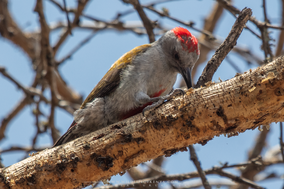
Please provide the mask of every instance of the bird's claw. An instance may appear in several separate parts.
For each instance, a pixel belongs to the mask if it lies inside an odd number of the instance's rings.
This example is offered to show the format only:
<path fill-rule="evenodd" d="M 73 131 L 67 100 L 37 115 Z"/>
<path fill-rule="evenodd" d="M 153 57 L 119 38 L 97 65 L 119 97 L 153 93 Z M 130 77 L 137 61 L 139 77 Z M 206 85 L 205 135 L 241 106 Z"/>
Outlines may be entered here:
<path fill-rule="evenodd" d="M 186 92 L 182 89 L 178 88 L 174 90 L 169 94 L 165 96 L 161 97 L 162 98 L 158 101 L 150 105 L 149 105 L 142 110 L 142 114 L 145 118 L 145 112 L 146 112 L 152 109 L 156 108 L 161 105 L 164 101 L 168 101 L 169 100 L 173 97 L 175 96 L 182 95 L 186 94 Z"/>
<path fill-rule="evenodd" d="M 145 112 L 150 110 L 151 109 L 157 108 L 159 106 L 163 103 L 166 99 L 165 100 L 162 96 L 161 99 L 158 101 L 152 104 L 145 107 L 142 111 L 143 116 L 145 117 Z"/>
<path fill-rule="evenodd" d="M 170 98 L 174 96 L 183 95 L 187 94 L 186 93 L 183 89 L 177 88 L 178 89 L 174 89 L 169 95 L 166 96 L 170 96 L 167 98 Z"/>

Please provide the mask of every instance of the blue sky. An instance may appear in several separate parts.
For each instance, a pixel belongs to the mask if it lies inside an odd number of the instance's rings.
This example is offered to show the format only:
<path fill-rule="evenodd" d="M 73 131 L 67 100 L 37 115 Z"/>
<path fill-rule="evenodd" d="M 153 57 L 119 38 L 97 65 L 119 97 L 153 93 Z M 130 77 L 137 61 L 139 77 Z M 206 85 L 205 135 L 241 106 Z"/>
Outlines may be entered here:
<path fill-rule="evenodd" d="M 61 66 L 59 71 L 71 87 L 86 97 L 91 90 L 107 71 L 112 64 L 122 55 L 126 52 L 137 46 L 148 43 L 148 38 L 145 36 L 137 36 L 130 32 L 119 32 L 110 31 L 99 32 L 93 39 Z M 215 165 L 229 161 L 229 163 L 238 163 L 246 160 L 248 151 L 253 144 L 256 136 L 259 132 L 257 129 L 253 131 L 248 131 L 235 137 L 227 138 L 223 136 L 217 137 L 210 141 L 205 146 L 195 145 L 200 160 L 204 169 L 210 168 Z M 24 53 L 20 49 L 10 42 L 0 37 L 0 66 L 4 66 L 10 74 L 24 85 L 29 87 L 34 77 L 30 61 Z M 34 125 L 35 121 L 32 116 L 33 106 L 27 106 L 9 125 L 6 133 L 6 138 L 0 142 L 0 149 L 6 149 L 12 145 L 21 146 L 30 145 L 32 139 L 36 132 Z M 160 10 L 163 6 L 170 10 L 170 15 L 185 21 L 195 21 L 197 28 L 202 28 L 203 24 L 203 20 L 210 11 L 215 1 L 195 0 L 189 0 L 187 1 L 180 1 L 158 5 L 156 8 Z M 28 0 L 26 1 L 10 0 L 10 9 L 14 18 L 24 31 L 33 31 L 38 30 L 39 26 L 37 19 L 37 15 L 33 10 L 36 1 Z M 86 13 L 105 20 L 109 20 L 113 19 L 118 11 L 128 10 L 133 7 L 116 0 L 109 0 L 107 1 L 92 1 L 86 10 Z M 0 120 L 7 115 L 23 96 L 22 91 L 17 89 L 10 81 L 0 75 L 0 88 L 2 89 L 0 101 Z M 183 152 L 166 159 L 163 167 L 167 174 L 172 174 L 190 172 L 195 170 L 187 152 Z M 263 54 L 260 50 L 261 41 L 245 29 L 238 40 L 238 45 L 251 49 L 256 54 L 263 60 Z M 61 48 L 57 58 L 63 57 L 78 43 L 87 36 L 90 31 L 74 30 L 73 34 Z M 228 34 L 235 19 L 231 14 L 225 11 L 223 16 L 219 23 L 215 33 L 220 39 L 224 39 Z M 263 20 L 262 1 L 251 1 L 239 0 L 234 3 L 240 9 L 247 7 L 252 8 L 253 14 L 258 20 Z M 65 20 L 65 15 L 61 14 L 50 2 L 44 0 L 46 18 L 48 22 L 52 23 Z M 66 131 L 72 121 L 72 115 L 57 109 L 56 112 L 56 125 L 63 134 Z M 222 80 L 230 79 L 235 76 L 235 71 L 225 60 L 213 77 L 213 81 L 218 81 L 219 76 Z M 269 18 L 273 24 L 279 24 L 281 20 L 280 15 L 279 1 L 271 0 L 267 5 Z M 1 156 L 3 163 L 7 166 L 15 163 L 22 159 L 25 153 L 20 152 L 11 152 Z M 278 144 L 279 140 L 279 132 L 278 125 L 272 124 L 268 140 L 267 149 Z M 153 13 L 146 11 L 147 15 L 153 20 L 157 20 L 169 29 L 181 25 L 167 19 L 158 17 Z M 249 66 L 232 52 L 228 55 L 238 66 L 243 72 L 256 66 L 254 64 Z M 52 140 L 49 135 L 44 134 L 39 137 L 38 147 L 52 145 Z M 278 180 L 274 182 L 262 182 L 261 185 L 270 188 L 281 186 L 282 182 Z M 122 18 L 123 20 L 139 22 L 140 20 L 136 12 Z M 51 42 L 53 44 L 57 41 L 60 31 L 56 31 L 52 33 Z M 111 180 L 118 182 L 122 180 L 129 180 L 128 176 L 116 176 Z M 278 31 L 272 30 L 271 36 L 277 39 Z M 49 109 L 46 105 L 42 105 L 43 112 L 48 113 Z M 68 6 L 74 6 L 76 1 L 67 1 Z M 253 30 L 259 33 L 254 24 L 248 24 Z M 200 67 L 198 73 L 195 77 L 196 80 L 204 68 Z M 283 174 L 283 166 L 277 169 L 279 174 Z M 197 37 L 199 33 L 188 28 Z M 140 3 L 152 2 L 147 0 Z M 215 176 L 209 178 L 221 178 Z M 214 54 L 212 52 L 209 57 Z"/>

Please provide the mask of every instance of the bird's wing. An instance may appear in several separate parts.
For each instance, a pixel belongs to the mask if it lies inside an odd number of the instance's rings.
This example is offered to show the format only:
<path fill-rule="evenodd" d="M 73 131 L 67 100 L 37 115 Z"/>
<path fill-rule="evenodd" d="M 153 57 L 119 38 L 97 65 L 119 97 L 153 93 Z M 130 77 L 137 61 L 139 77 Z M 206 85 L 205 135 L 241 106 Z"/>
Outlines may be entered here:
<path fill-rule="evenodd" d="M 82 104 L 80 108 L 81 110 L 85 107 L 87 103 L 93 101 L 95 98 L 107 96 L 109 94 L 119 86 L 120 80 L 120 76 L 121 72 L 126 66 L 131 64 L 135 57 L 146 51 L 151 45 L 152 44 L 145 44 L 147 45 L 142 45 L 135 48 L 125 54 L 114 63 L 109 70 L 105 75 L 99 82 L 87 97 Z M 77 137 L 73 130 L 77 128 L 75 126 L 78 124 L 74 121 L 73 121 L 66 133 L 59 138 L 52 147 L 58 146 L 62 144 L 70 141 Z"/>
<path fill-rule="evenodd" d="M 146 44 L 137 47 L 126 53 L 113 64 L 109 70 L 94 88 L 84 101 L 81 106 L 80 108 L 83 109 L 86 105 L 88 103 L 94 100 L 95 98 L 107 96 L 109 94 L 119 86 L 120 80 L 120 76 L 121 72 L 126 66 L 131 64 L 135 57 L 146 51 L 151 45 L 152 44 Z"/>

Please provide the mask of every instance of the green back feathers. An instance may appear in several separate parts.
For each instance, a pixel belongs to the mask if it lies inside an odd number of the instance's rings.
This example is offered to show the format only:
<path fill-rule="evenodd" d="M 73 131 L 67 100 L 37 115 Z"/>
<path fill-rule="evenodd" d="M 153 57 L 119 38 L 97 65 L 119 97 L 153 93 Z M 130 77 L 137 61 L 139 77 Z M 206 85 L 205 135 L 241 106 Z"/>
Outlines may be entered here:
<path fill-rule="evenodd" d="M 132 63 L 136 56 L 137 56 L 144 52 L 150 47 L 151 47 L 151 44 L 147 44 L 136 47 L 127 53 L 126 53 L 113 64 L 109 70 L 90 93 L 82 104 L 80 108 L 81 109 L 83 109 L 86 105 L 88 103 L 94 100 L 95 98 L 107 96 L 109 94 L 119 86 L 120 82 L 120 74 L 122 70 Z"/>

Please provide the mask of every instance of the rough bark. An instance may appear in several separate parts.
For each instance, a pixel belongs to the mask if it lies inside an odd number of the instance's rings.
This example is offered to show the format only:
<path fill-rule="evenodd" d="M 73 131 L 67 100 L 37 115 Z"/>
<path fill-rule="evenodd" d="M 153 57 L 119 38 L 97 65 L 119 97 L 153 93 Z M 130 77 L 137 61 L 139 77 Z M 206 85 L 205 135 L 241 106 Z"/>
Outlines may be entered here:
<path fill-rule="evenodd" d="M 145 118 L 141 114 L 125 120 L 61 146 L 43 151 L 9 167 L 0 170 L 0 188 L 74 188 L 86 186 L 95 181 L 108 178 L 118 173 L 122 173 L 126 170 L 141 163 L 164 155 L 169 156 L 179 151 L 184 151 L 188 145 L 196 143 L 204 144 L 215 136 L 223 134 L 230 136 L 236 135 L 249 129 L 254 129 L 259 126 L 275 122 L 284 121 L 284 57 L 281 57 L 271 63 L 248 72 L 221 83 L 208 83 L 206 87 L 188 90 L 184 96 L 178 96 L 156 109 L 146 113 Z"/>

